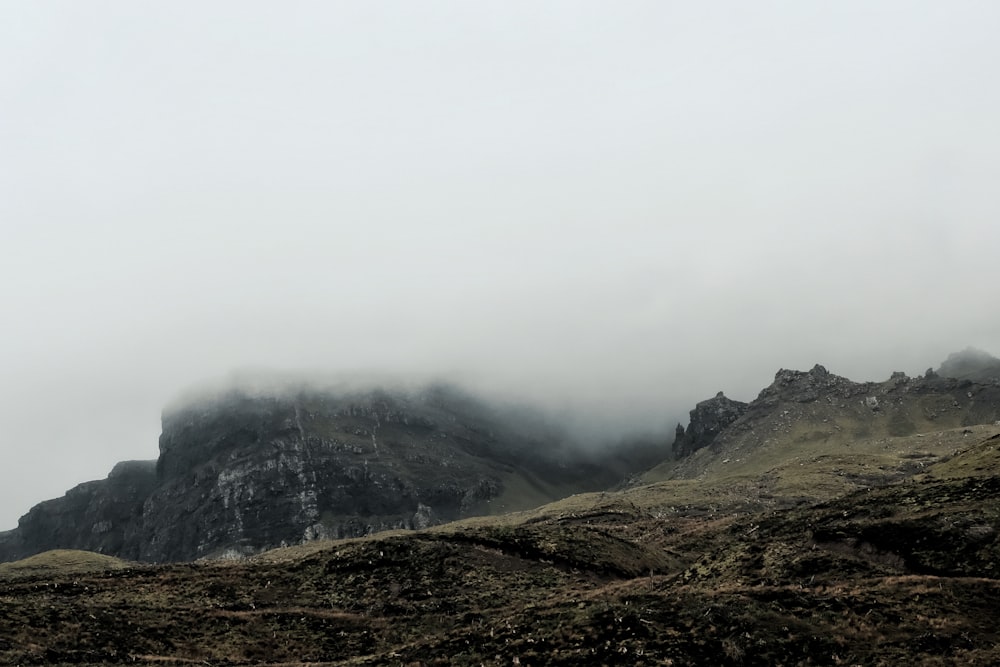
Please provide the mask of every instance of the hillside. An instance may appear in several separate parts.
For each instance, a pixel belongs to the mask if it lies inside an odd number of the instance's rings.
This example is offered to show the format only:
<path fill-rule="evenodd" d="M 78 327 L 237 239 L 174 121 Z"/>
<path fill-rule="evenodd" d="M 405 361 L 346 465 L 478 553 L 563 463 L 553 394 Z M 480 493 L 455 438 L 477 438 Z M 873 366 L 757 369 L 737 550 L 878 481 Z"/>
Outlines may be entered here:
<path fill-rule="evenodd" d="M 1000 656 L 995 610 L 1000 602 L 1000 555 L 997 464 L 1000 427 L 904 482 L 785 510 L 660 512 L 666 490 L 639 489 L 589 498 L 492 523 L 485 519 L 416 533 L 333 542 L 266 554 L 249 561 L 130 567 L 93 574 L 0 575 L 0 659 L 8 664 L 326 664 L 331 665 L 392 664 L 709 664 L 732 665 L 813 664 L 996 664 Z"/>
<path fill-rule="evenodd" d="M 769 499 L 772 503 L 822 499 L 847 492 L 898 481 L 953 453 L 970 436 L 982 434 L 982 425 L 991 425 L 1000 420 L 1000 383 L 982 383 L 939 376 L 932 372 L 915 379 L 896 372 L 888 381 L 858 383 L 836 375 L 818 365 L 807 372 L 780 369 L 773 382 L 748 404 L 738 404 L 721 395 L 698 404 L 691 414 L 691 422 L 674 445 L 675 457 L 659 464 L 639 478 L 645 483 L 669 480 L 696 480 L 702 485 L 748 486 L 748 493 Z"/>
<path fill-rule="evenodd" d="M 686 456 L 663 463 L 625 489 L 572 495 L 533 510 L 470 518 L 421 530 L 330 541 L 317 540 L 240 560 L 161 565 L 111 564 L 116 568 L 93 573 L 0 569 L 0 662 L 12 664 L 408 665 L 613 664 L 656 665 L 990 665 L 1000 663 L 1000 575 L 1000 427 L 993 385 L 929 376 L 915 380 L 898 376 L 885 383 L 853 383 L 817 367 L 810 372 L 782 371 L 756 400 L 730 411 L 704 406 L 697 419 L 721 415 L 729 424 L 688 424 L 700 445 Z"/>

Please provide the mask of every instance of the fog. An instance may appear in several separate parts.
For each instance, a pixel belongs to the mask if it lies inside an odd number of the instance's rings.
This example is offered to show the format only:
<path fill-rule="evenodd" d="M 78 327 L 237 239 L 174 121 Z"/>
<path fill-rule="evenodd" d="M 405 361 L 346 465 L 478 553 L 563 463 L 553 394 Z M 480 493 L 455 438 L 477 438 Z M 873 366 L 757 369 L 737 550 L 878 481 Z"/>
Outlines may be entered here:
<path fill-rule="evenodd" d="M 477 391 L 520 398 L 591 429 L 663 430 L 716 391 L 748 401 L 782 368 L 808 369 L 817 363 L 855 380 L 884 379 L 897 369 L 915 375 L 969 344 L 1000 354 L 997 279 L 1000 86 L 995 86 L 1000 5 L 990 2 L 379 2 L 27 2 L 6 4 L 0 24 L 0 507 L 0 529 L 10 528 L 33 505 L 87 479 L 103 478 L 119 459 L 156 458 L 160 410 L 192 386 L 225 381 L 243 370 L 452 379 Z"/>

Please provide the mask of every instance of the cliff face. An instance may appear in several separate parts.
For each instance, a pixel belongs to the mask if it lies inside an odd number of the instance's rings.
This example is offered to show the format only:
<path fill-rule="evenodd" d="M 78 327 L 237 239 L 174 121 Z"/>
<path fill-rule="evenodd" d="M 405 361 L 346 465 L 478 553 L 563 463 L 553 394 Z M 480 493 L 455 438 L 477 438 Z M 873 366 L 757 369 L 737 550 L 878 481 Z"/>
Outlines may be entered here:
<path fill-rule="evenodd" d="M 729 399 L 720 391 L 715 397 L 698 403 L 690 413 L 689 425 L 686 430 L 678 424 L 674 443 L 672 447 L 675 458 L 683 458 L 703 447 L 710 445 L 726 427 L 740 417 L 747 410 L 747 404 Z"/>
<path fill-rule="evenodd" d="M 105 480 L 86 482 L 68 491 L 64 497 L 43 502 L 37 505 L 21 518 L 17 529 L 0 534 L 0 560 L 11 560 L 24 557 L 40 551 L 38 545 L 59 545 L 86 544 L 90 550 L 113 554 L 121 553 L 126 550 L 126 533 L 141 515 L 142 504 L 155 486 L 157 481 L 154 461 L 128 461 L 117 464 Z"/>
<path fill-rule="evenodd" d="M 358 536 L 381 530 L 419 528 L 467 516 L 520 509 L 580 491 L 604 489 L 652 463 L 662 452 L 639 448 L 629 458 L 588 456 L 569 447 L 557 432 L 544 428 L 525 428 L 467 397 L 440 387 L 413 394 L 374 392 L 342 396 L 316 391 L 280 396 L 228 395 L 165 413 L 158 461 L 119 464 L 107 479 L 81 484 L 62 497 L 39 504 L 20 520 L 18 529 L 0 535 L 0 560 L 11 560 L 53 548 L 85 549 L 135 560 L 159 562 L 255 553 L 268 548 L 320 538 Z"/>

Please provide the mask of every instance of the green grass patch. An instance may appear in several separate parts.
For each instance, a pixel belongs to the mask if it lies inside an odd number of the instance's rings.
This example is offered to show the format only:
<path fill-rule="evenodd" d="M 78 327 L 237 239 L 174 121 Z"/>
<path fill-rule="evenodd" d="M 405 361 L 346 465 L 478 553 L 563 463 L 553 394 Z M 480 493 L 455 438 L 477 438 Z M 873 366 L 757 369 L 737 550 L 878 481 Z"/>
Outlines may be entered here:
<path fill-rule="evenodd" d="M 127 561 L 105 555 L 87 551 L 62 549 L 48 551 L 17 561 L 6 563 L 0 563 L 0 577 L 47 576 L 63 574 L 79 574 L 121 569 L 133 566 Z"/>

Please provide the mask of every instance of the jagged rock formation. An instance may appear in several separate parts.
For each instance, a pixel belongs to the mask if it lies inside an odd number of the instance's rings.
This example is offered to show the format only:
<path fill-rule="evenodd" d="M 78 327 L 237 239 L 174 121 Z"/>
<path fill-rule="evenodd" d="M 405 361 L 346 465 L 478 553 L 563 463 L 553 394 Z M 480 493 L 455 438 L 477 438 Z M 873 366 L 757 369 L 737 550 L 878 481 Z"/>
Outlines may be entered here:
<path fill-rule="evenodd" d="M 39 504 L 20 520 L 18 528 L 0 535 L 0 562 L 55 548 L 85 549 L 139 561 L 159 562 L 252 554 L 263 549 L 315 539 L 359 536 L 382 530 L 421 528 L 467 516 L 522 509 L 580 491 L 605 489 L 663 456 L 648 447 L 590 456 L 572 448 L 559 432 L 525 419 L 515 420 L 447 387 L 435 387 L 413 393 L 375 391 L 343 395 L 317 391 L 255 396 L 234 392 L 206 402 L 197 402 L 164 412 L 159 460 L 118 464 L 106 480 L 83 483 L 62 497 Z"/>
<path fill-rule="evenodd" d="M 674 450 L 682 459 L 671 466 L 666 478 L 694 478 L 720 463 L 744 461 L 760 456 L 757 452 L 794 443 L 815 442 L 834 447 L 865 439 L 898 437 L 964 426 L 993 423 L 1000 419 L 1000 384 L 947 377 L 931 372 L 922 377 L 912 379 L 899 371 L 883 382 L 855 382 L 831 373 L 820 364 L 807 372 L 782 369 L 776 373 L 773 383 L 761 391 L 756 399 L 726 412 L 722 403 L 715 403 L 720 419 L 713 422 L 714 411 L 709 408 L 720 396 L 701 403 L 692 414 L 692 423 Z M 707 430 L 711 435 L 690 447 L 688 431 Z M 705 424 L 723 424 L 721 429 L 706 429 Z"/>
<path fill-rule="evenodd" d="M 703 447 L 710 445 L 726 427 L 741 416 L 747 410 L 747 404 L 729 399 L 720 390 L 715 397 L 698 403 L 694 409 L 690 411 L 690 421 L 686 430 L 678 423 L 675 439 L 672 447 L 675 458 L 683 458 Z"/>

